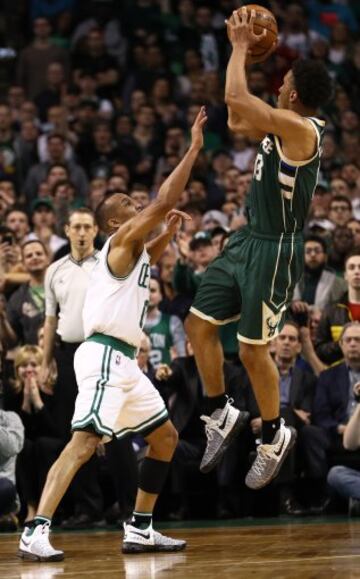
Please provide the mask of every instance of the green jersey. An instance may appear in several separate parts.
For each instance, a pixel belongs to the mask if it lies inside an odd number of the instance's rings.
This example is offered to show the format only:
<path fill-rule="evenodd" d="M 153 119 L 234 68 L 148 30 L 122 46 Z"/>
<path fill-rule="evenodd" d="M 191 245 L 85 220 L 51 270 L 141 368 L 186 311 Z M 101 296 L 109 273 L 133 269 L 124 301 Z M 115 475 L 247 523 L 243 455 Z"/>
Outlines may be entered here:
<path fill-rule="evenodd" d="M 315 129 L 317 137 L 317 147 L 314 156 L 307 161 L 291 161 L 282 153 L 280 138 L 270 134 L 265 137 L 260 144 L 254 167 L 254 172 L 250 190 L 247 200 L 247 211 L 250 228 L 254 232 L 272 236 L 302 232 L 317 181 L 320 164 L 321 143 L 325 122 L 313 117 L 308 119 Z"/>

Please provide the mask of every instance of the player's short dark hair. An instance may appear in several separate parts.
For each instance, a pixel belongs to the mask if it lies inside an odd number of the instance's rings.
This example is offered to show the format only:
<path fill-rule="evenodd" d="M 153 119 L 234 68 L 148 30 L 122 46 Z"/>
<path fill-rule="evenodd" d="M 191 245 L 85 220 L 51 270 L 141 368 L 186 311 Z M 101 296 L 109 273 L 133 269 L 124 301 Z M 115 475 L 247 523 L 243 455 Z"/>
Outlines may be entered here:
<path fill-rule="evenodd" d="M 326 104 L 331 98 L 333 90 L 332 80 L 324 64 L 320 61 L 307 59 L 298 59 L 292 66 L 292 70 L 295 86 L 299 99 L 304 106 L 312 109 L 316 109 Z"/>
<path fill-rule="evenodd" d="M 111 204 L 109 203 L 109 199 L 118 194 L 126 195 L 122 191 L 116 190 L 107 190 L 105 193 L 103 198 L 97 206 L 94 213 L 95 217 L 95 221 L 99 229 L 108 235 L 110 233 L 110 229 L 108 225 L 108 221 L 111 215 Z"/>
<path fill-rule="evenodd" d="M 320 236 L 316 235 L 308 235 L 304 240 L 304 244 L 306 244 L 308 242 L 312 242 L 320 244 L 322 248 L 324 253 L 326 254 L 328 253 L 328 249 L 326 241 Z"/>

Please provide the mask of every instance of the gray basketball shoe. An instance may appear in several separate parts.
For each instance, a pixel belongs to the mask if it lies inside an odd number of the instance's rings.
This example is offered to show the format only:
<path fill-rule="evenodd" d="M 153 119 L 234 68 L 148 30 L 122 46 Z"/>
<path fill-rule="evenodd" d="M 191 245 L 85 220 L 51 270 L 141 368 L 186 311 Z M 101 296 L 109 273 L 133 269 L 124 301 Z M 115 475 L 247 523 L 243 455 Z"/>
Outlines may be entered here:
<path fill-rule="evenodd" d="M 124 523 L 124 534 L 122 550 L 123 554 L 134 554 L 150 552 L 173 552 L 183 550 L 186 546 L 186 541 L 174 539 L 161 534 L 153 529 L 151 524 L 147 529 L 139 529 L 128 523 Z"/>
<path fill-rule="evenodd" d="M 296 442 L 297 433 L 294 428 L 285 426 L 284 420 L 281 418 L 280 426 L 271 444 L 260 444 L 257 450 L 257 455 L 246 477 L 245 482 L 248 487 L 252 489 L 259 489 L 265 486 L 273 480 L 277 475 L 289 452 Z"/>
<path fill-rule="evenodd" d="M 238 409 L 232 406 L 233 399 L 228 398 L 226 405 L 223 409 L 217 409 L 209 416 L 202 415 L 201 418 L 205 423 L 205 430 L 207 438 L 207 444 L 204 455 L 201 462 L 200 469 L 201 473 L 207 473 L 218 463 L 234 438 L 247 424 L 249 417 L 249 413 Z"/>

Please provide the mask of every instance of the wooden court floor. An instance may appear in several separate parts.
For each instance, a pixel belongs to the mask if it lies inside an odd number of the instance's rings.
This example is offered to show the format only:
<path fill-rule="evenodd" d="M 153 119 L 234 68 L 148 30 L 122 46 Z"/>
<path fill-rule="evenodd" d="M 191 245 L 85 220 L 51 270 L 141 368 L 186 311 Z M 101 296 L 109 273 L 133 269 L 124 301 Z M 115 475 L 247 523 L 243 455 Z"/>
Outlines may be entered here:
<path fill-rule="evenodd" d="M 122 555 L 119 550 L 120 534 L 114 531 L 53 534 L 54 547 L 65 549 L 66 559 L 61 563 L 25 563 L 16 558 L 18 535 L 0 535 L 0 579 L 78 579 L 82 578 L 111 579 L 170 579 L 185 578 L 197 579 L 270 578 L 275 579 L 360 578 L 360 522 L 348 521 L 305 524 L 280 524 L 228 526 L 216 526 L 204 528 L 178 529 L 169 531 L 171 535 L 188 539 L 188 546 L 185 551 L 173 554 Z"/>

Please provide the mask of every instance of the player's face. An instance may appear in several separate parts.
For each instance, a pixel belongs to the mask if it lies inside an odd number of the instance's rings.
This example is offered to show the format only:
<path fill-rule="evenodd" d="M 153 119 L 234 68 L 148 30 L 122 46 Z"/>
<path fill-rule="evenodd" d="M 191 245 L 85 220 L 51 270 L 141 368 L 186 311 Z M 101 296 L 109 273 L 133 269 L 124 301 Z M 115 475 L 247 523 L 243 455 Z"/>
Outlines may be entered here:
<path fill-rule="evenodd" d="M 290 101 L 290 96 L 292 92 L 293 94 L 294 88 L 294 84 L 292 72 L 288 71 L 283 80 L 283 83 L 279 90 L 279 93 L 277 103 L 278 108 L 289 109 Z"/>
<path fill-rule="evenodd" d="M 143 207 L 139 203 L 138 201 L 134 200 L 126 194 L 118 194 L 117 197 L 116 210 L 116 214 L 122 224 L 129 219 L 133 218 L 135 215 L 141 211 Z"/>
<path fill-rule="evenodd" d="M 70 218 L 70 223 L 65 228 L 65 232 L 69 240 L 72 249 L 75 249 L 81 252 L 89 251 L 93 247 L 93 243 L 97 233 L 97 227 L 94 222 L 93 218 L 90 214 L 74 213 Z"/>

